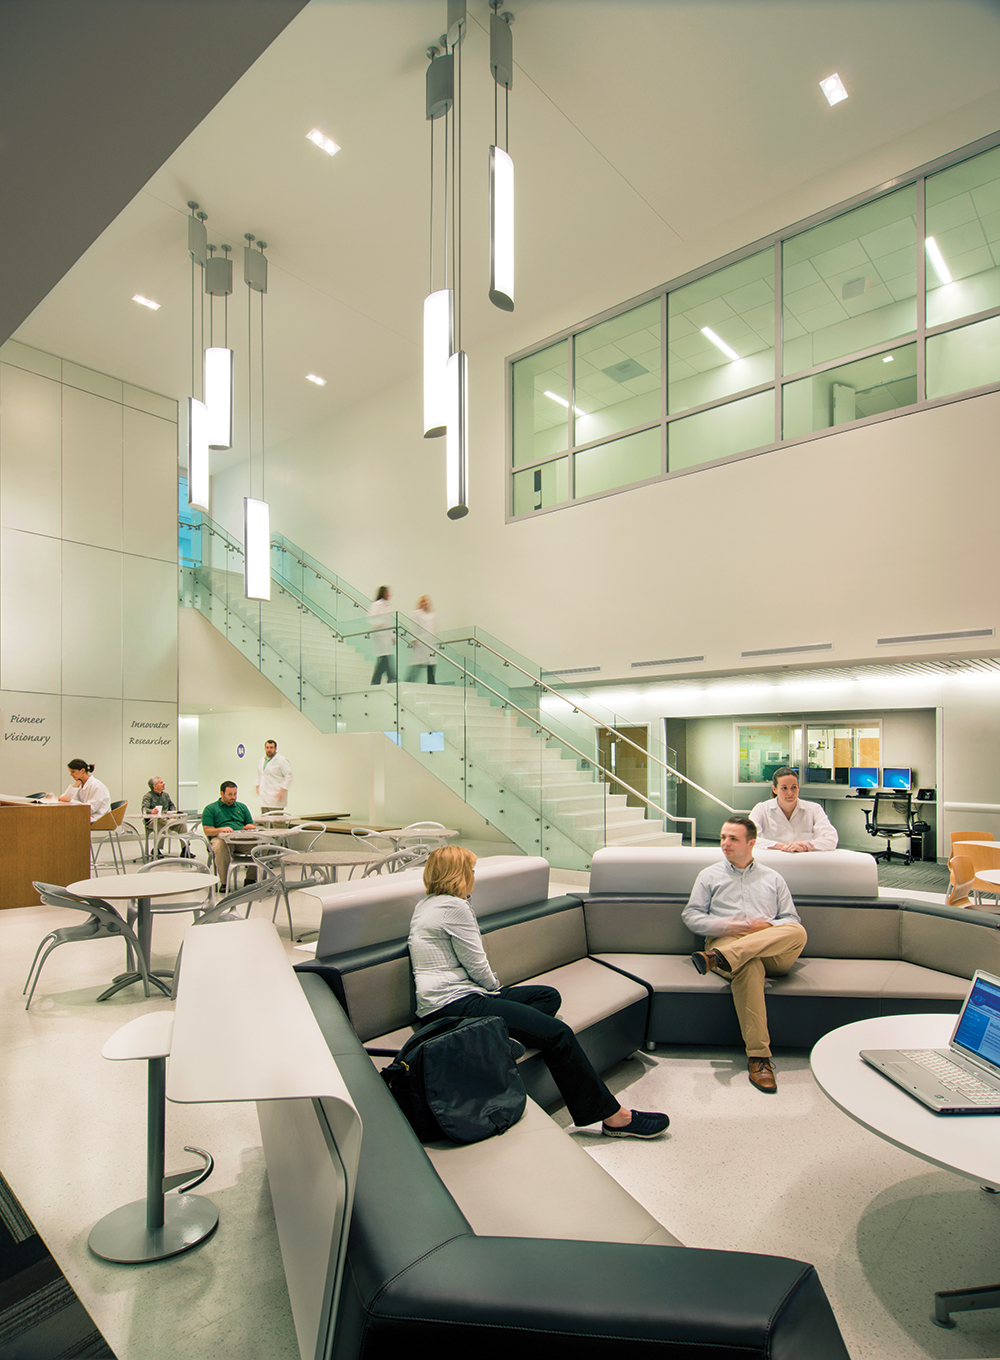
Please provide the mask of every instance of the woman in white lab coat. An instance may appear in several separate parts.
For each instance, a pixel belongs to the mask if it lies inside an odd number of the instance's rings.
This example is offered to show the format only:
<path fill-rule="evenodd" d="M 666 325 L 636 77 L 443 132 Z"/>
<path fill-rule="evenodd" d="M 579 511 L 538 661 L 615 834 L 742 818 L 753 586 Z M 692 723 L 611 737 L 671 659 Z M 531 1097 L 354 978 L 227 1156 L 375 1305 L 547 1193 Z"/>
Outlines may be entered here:
<path fill-rule="evenodd" d="M 68 767 L 72 782 L 58 800 L 65 803 L 80 802 L 89 804 L 91 809 L 91 823 L 103 817 L 110 809 L 111 801 L 107 787 L 93 777 L 95 766 L 78 759 L 69 762 Z"/>
<path fill-rule="evenodd" d="M 436 619 L 430 597 L 424 593 L 418 600 L 411 617 L 415 625 L 415 636 L 411 642 L 410 666 L 407 675 L 407 681 L 416 681 L 418 669 L 425 668 L 427 673 L 427 684 L 435 684 L 436 654 L 433 648 Z"/>
<path fill-rule="evenodd" d="M 383 675 L 389 684 L 395 683 L 396 678 L 395 665 L 395 633 L 391 622 L 392 611 L 390 587 L 383 585 L 379 589 L 368 615 L 373 652 L 376 658 L 376 663 L 370 684 L 378 685 Z"/>

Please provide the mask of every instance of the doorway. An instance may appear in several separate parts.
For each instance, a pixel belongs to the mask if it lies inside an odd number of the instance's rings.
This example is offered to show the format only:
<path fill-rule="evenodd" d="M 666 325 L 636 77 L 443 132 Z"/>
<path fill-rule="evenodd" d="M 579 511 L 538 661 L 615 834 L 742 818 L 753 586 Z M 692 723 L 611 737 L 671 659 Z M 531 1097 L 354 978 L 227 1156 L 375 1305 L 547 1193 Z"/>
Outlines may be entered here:
<path fill-rule="evenodd" d="M 648 796 L 648 769 L 647 765 L 648 737 L 648 728 L 644 726 L 628 727 L 623 726 L 612 731 L 605 727 L 598 728 L 598 757 L 600 765 L 618 779 L 605 776 L 611 794 L 625 793 L 628 806 L 645 807 L 644 797 Z M 620 739 L 629 738 L 635 745 Z M 644 796 L 638 798 L 631 790 Z"/>

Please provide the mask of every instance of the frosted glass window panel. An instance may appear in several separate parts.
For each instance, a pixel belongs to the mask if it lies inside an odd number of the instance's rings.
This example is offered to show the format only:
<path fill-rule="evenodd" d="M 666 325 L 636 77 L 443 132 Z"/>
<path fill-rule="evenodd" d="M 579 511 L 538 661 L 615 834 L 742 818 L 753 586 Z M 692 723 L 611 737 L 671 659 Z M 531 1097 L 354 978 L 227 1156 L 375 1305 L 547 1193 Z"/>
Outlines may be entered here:
<path fill-rule="evenodd" d="M 770 783 L 776 770 L 782 766 L 796 767 L 801 746 L 801 728 L 783 724 L 754 725 L 737 725 L 737 783 Z"/>
<path fill-rule="evenodd" d="M 952 282 L 943 282 L 929 256 L 926 264 L 927 326 L 934 326 L 1000 306 L 1000 147 L 983 153 L 926 179 L 926 235 L 934 239 Z"/>
<path fill-rule="evenodd" d="M 769 390 L 670 423 L 668 427 L 668 468 L 671 472 L 771 444 L 775 441 L 774 400 L 773 391 Z"/>
<path fill-rule="evenodd" d="M 927 398 L 933 399 L 988 384 L 1000 383 L 1000 317 L 996 317 L 927 339 L 926 370 Z"/>
<path fill-rule="evenodd" d="M 911 333 L 916 327 L 916 188 L 910 185 L 786 240 L 783 246 L 783 370 L 787 375 Z"/>
<path fill-rule="evenodd" d="M 568 441 L 568 342 L 564 340 L 515 362 L 512 367 L 513 433 L 513 466 L 520 466 L 566 449 Z"/>
<path fill-rule="evenodd" d="M 909 344 L 787 384 L 783 388 L 783 430 L 785 439 L 793 439 L 814 431 L 833 427 L 911 405 L 917 401 L 917 345 Z"/>
<path fill-rule="evenodd" d="M 661 419 L 661 337 L 660 302 L 658 298 L 579 333 L 574 339 L 574 401 L 575 445 L 583 444 Z"/>
<path fill-rule="evenodd" d="M 662 470 L 661 453 L 661 432 L 659 426 L 584 451 L 575 455 L 575 495 L 580 498 L 659 476 Z"/>
<path fill-rule="evenodd" d="M 568 459 L 561 458 L 533 469 L 520 470 L 513 474 L 513 512 L 515 516 L 524 515 L 568 501 Z"/>
<path fill-rule="evenodd" d="M 774 380 L 774 250 L 770 248 L 672 292 L 668 298 L 668 409 L 671 415 Z M 703 330 L 709 330 L 740 357 L 732 359 Z"/>

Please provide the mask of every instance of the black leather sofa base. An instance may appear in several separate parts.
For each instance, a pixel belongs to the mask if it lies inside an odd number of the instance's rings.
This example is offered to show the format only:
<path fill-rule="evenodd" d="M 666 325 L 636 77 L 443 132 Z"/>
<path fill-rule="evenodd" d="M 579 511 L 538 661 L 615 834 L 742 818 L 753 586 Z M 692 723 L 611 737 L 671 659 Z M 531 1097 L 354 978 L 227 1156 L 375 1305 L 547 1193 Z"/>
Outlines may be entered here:
<path fill-rule="evenodd" d="M 302 973 L 301 984 L 362 1119 L 364 1129 L 342 1294 L 331 1354 L 333 1360 L 399 1360 L 399 1356 L 466 1353 L 478 1360 L 585 1360 L 660 1357 L 681 1360 L 845 1360 L 848 1354 L 814 1267 L 785 1258 L 678 1247 L 475 1235 L 385 1088 L 328 984 L 316 973 Z"/>

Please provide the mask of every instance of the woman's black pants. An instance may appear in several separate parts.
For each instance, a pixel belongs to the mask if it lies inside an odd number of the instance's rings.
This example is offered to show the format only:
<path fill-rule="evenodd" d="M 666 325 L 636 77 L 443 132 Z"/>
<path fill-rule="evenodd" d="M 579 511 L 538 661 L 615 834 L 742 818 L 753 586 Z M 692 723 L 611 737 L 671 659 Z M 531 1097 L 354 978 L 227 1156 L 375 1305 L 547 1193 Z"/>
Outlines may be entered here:
<path fill-rule="evenodd" d="M 584 1126 L 608 1118 L 620 1108 L 620 1104 L 608 1089 L 587 1058 L 569 1026 L 554 1017 L 562 1000 L 557 990 L 546 986 L 515 986 L 503 988 L 496 994 L 473 993 L 459 998 L 424 1018 L 425 1022 L 447 1015 L 477 1016 L 482 1015 L 498 1016 L 506 1022 L 510 1036 L 527 1046 L 539 1050 L 568 1108 L 575 1125 Z"/>

